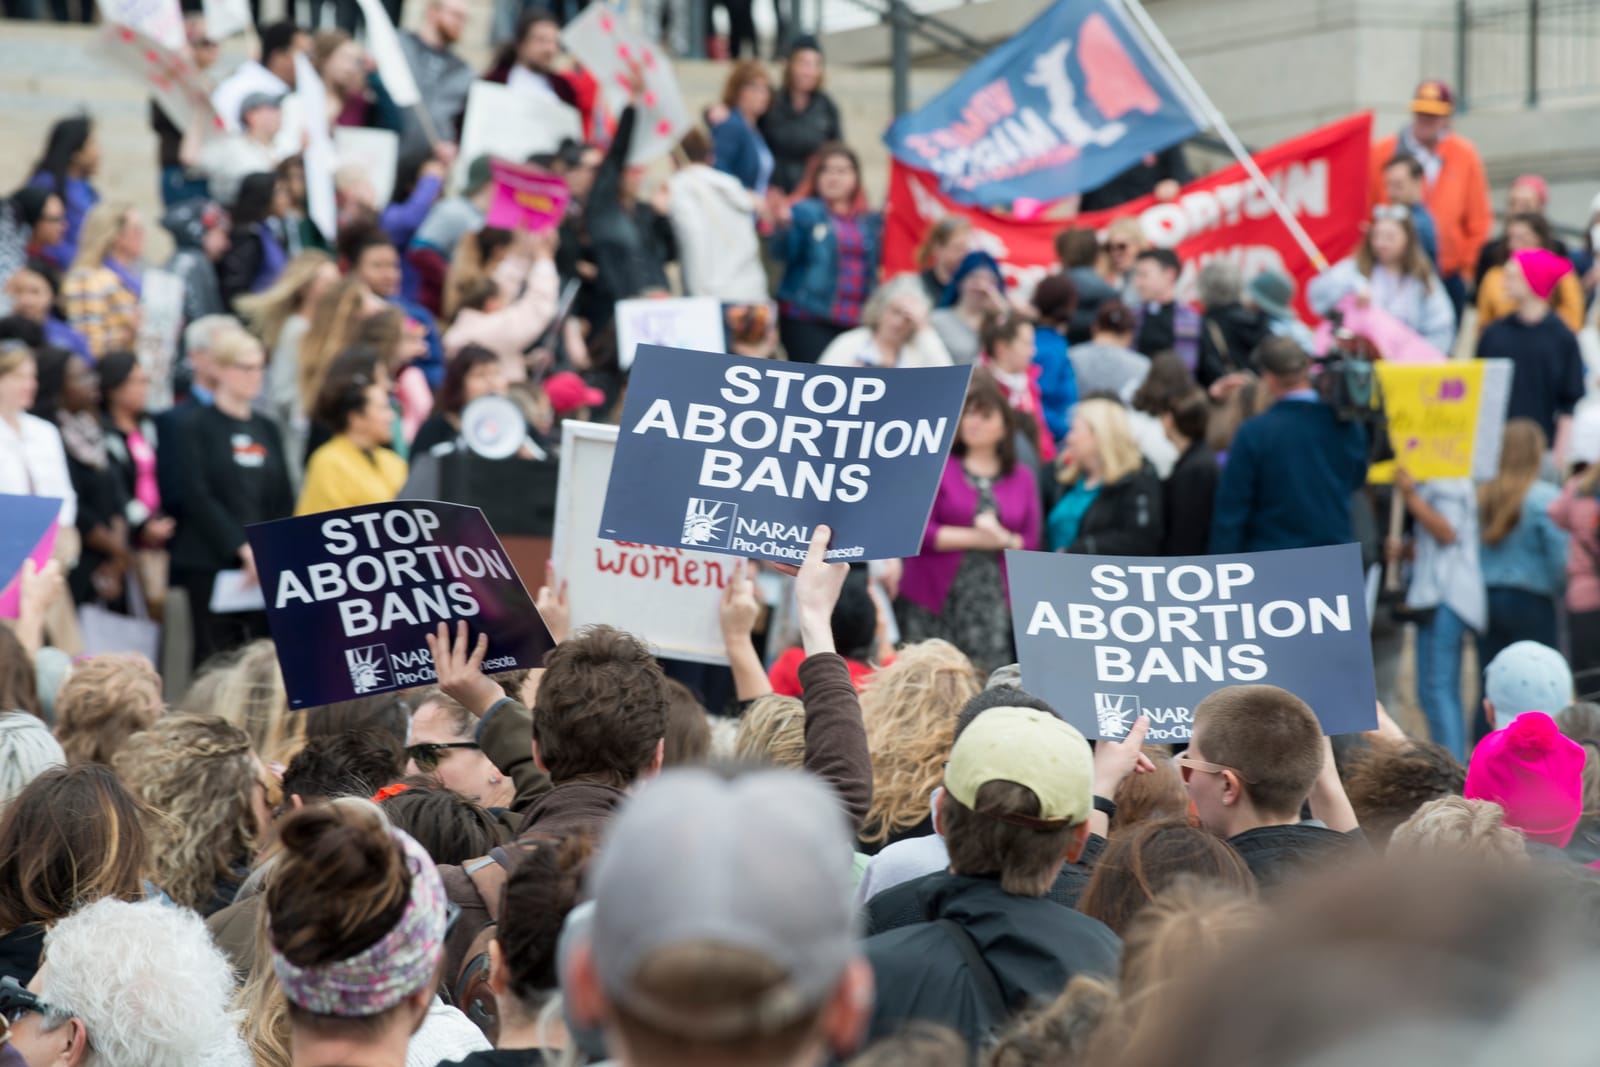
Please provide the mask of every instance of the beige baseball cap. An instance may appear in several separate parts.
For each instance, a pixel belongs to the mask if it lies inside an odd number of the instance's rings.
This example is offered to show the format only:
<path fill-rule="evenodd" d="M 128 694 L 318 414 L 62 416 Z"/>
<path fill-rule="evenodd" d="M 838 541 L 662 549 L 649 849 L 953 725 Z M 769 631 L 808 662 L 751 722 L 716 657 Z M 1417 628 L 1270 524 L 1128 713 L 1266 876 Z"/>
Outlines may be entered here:
<path fill-rule="evenodd" d="M 1040 800 L 1039 816 L 1025 820 L 1025 825 L 1075 825 L 1088 819 L 1092 806 L 1092 754 L 1088 742 L 1076 728 L 1050 713 L 1021 707 L 996 707 L 980 713 L 957 739 L 945 771 L 945 787 L 952 797 L 971 810 L 976 808 L 976 796 L 983 785 L 993 781 L 1007 781 L 1031 789 Z"/>

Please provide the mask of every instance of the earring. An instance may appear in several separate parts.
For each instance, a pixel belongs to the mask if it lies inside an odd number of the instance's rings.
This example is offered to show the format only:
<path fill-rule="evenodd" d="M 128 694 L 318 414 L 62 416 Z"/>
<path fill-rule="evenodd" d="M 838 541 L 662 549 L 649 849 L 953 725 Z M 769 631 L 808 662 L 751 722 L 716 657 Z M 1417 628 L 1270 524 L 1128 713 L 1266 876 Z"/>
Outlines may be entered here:
<path fill-rule="evenodd" d="M 491 775 L 488 779 L 488 784 L 493 785 L 501 784 L 501 777 L 497 775 Z"/>

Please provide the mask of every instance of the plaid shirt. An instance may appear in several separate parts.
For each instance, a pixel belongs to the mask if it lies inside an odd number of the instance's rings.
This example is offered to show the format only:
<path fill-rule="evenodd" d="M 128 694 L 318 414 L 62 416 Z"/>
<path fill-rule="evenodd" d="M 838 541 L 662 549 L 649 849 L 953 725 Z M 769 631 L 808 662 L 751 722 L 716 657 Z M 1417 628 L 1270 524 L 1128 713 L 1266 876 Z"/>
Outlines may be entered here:
<path fill-rule="evenodd" d="M 133 350 L 136 341 L 138 300 L 122 283 L 115 273 L 107 268 L 74 268 L 67 274 L 62 286 L 62 303 L 69 325 L 83 337 L 92 356 L 97 359 L 111 352 Z"/>
<path fill-rule="evenodd" d="M 864 237 L 857 220 L 836 215 L 831 217 L 837 243 L 839 267 L 835 295 L 829 313 L 829 320 L 835 324 L 854 327 L 860 323 L 862 310 L 867 294 L 869 276 Z"/>

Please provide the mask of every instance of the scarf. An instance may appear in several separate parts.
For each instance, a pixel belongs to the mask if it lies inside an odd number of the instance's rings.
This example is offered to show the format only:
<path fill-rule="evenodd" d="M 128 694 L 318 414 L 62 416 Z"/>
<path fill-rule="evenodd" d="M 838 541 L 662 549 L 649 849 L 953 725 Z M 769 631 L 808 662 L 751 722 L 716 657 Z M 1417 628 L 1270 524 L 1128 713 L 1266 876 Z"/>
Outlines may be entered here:
<path fill-rule="evenodd" d="M 64 411 L 58 412 L 57 420 L 65 450 L 73 459 L 94 470 L 103 470 L 108 462 L 107 442 L 102 424 L 94 414 L 87 412 L 72 413 Z"/>

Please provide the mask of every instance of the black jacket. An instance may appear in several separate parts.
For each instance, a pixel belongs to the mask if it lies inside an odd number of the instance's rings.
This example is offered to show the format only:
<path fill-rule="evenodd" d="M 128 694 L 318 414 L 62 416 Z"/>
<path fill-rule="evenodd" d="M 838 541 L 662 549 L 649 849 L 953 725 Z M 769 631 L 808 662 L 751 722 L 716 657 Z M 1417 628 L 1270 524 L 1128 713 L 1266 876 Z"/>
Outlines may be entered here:
<path fill-rule="evenodd" d="M 1160 182 L 1169 179 L 1182 185 L 1192 180 L 1192 172 L 1186 162 L 1181 143 L 1145 157 L 1103 185 L 1083 195 L 1080 210 L 1084 213 L 1108 209 L 1151 194 Z"/>
<path fill-rule="evenodd" d="M 949 877 L 946 871 L 936 871 L 887 888 L 873 895 L 864 905 L 864 936 L 871 936 L 925 921 L 921 898 L 925 887 L 940 879 Z M 1102 837 L 1091 834 L 1077 862 L 1064 864 L 1045 898 L 1069 909 L 1075 910 L 1107 841 Z"/>
<path fill-rule="evenodd" d="M 780 89 L 774 92 L 771 105 L 758 122 L 759 130 L 774 158 L 774 167 L 770 185 L 791 194 L 800 183 L 809 159 L 825 143 L 843 140 L 842 128 L 837 107 L 831 98 L 823 91 L 813 92 L 805 110 L 796 111 L 788 94 Z"/>
<path fill-rule="evenodd" d="M 997 984 L 1008 1015 L 1053 1000 L 1076 974 L 1113 977 L 1119 968 L 1121 941 L 1100 922 L 1050 900 L 1005 894 L 996 879 L 940 873 L 920 880 L 919 897 L 924 921 L 868 938 L 862 948 L 875 973 L 877 996 L 869 1036 L 874 1039 L 893 1033 L 909 1020 L 924 1019 L 948 1025 L 975 1046 L 1008 1020 L 994 1016 L 967 962 L 968 955 L 940 919 L 951 919 L 969 936 Z"/>
<path fill-rule="evenodd" d="M 1229 373 L 1245 370 L 1258 370 L 1253 357 L 1256 348 L 1271 335 L 1266 317 L 1259 311 L 1235 303 L 1207 311 L 1202 318 L 1199 340 L 1196 379 L 1200 385 L 1209 387 L 1213 382 Z"/>
<path fill-rule="evenodd" d="M 1227 840 L 1241 855 L 1263 889 L 1281 885 L 1317 866 L 1328 862 L 1342 852 L 1358 855 L 1368 851 L 1364 834 L 1357 830 L 1347 834 L 1318 825 L 1302 823 L 1290 825 L 1261 827 L 1231 837 Z"/>
<path fill-rule="evenodd" d="M 214 572 L 238 566 L 238 551 L 245 543 L 244 526 L 290 516 L 295 502 L 278 428 L 259 413 L 241 422 L 212 407 L 196 407 L 180 418 L 175 433 L 164 434 L 162 455 L 170 459 L 169 469 L 178 472 L 183 508 L 170 550 L 173 571 Z"/>
<path fill-rule="evenodd" d="M 1193 444 L 1180 456 L 1165 482 L 1163 502 L 1165 529 L 1162 554 L 1168 556 L 1207 555 L 1213 510 L 1220 469 L 1214 453 L 1203 440 Z"/>
<path fill-rule="evenodd" d="M 1161 482 L 1147 462 L 1139 470 L 1103 487 L 1083 517 L 1076 537 L 1066 551 L 1075 554 L 1140 556 L 1154 556 L 1162 553 L 1164 533 L 1163 496 Z"/>
<path fill-rule="evenodd" d="M 648 205 L 639 204 L 630 209 L 623 204 L 623 180 L 633 131 L 637 118 L 636 110 L 629 105 L 619 119 L 612 144 L 597 171 L 584 216 L 584 226 L 592 246 L 598 273 L 594 286 L 603 304 L 636 297 L 649 290 L 667 290 L 664 262 L 671 257 L 671 244 L 662 245 L 670 229 Z"/>

